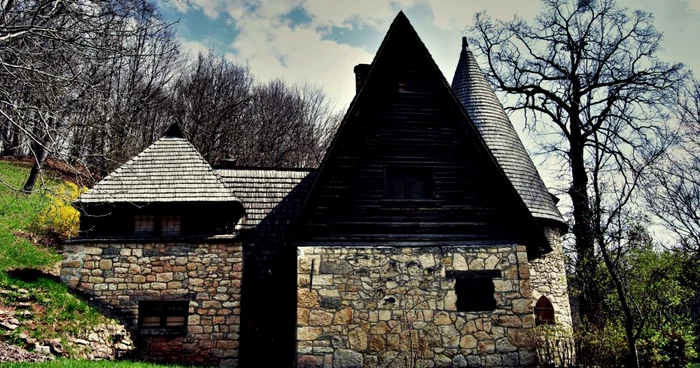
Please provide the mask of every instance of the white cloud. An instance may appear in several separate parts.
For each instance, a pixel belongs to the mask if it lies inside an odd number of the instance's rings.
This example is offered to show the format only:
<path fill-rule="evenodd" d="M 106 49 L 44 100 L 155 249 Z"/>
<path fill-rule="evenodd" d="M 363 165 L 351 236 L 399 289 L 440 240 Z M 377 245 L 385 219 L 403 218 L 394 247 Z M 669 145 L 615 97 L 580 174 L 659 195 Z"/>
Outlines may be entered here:
<path fill-rule="evenodd" d="M 193 10 L 199 10 L 203 11 L 205 15 L 212 19 L 218 18 L 222 11 L 226 9 L 227 0 L 160 0 L 160 6 L 174 8 L 181 13 L 186 13 Z"/>
<path fill-rule="evenodd" d="M 354 93 L 353 65 L 370 62 L 378 44 L 369 47 L 370 51 L 325 39 L 318 29 L 334 26 L 349 28 L 368 27 L 384 34 L 399 9 L 405 10 L 412 22 L 446 77 L 451 80 L 459 53 L 460 37 L 477 11 L 486 10 L 493 18 L 510 19 L 515 13 L 530 20 L 542 7 L 540 0 L 475 0 L 469 1 L 435 0 L 208 0 L 169 0 L 163 3 L 182 12 L 200 10 L 213 20 L 225 15 L 240 32 L 227 48 L 215 50 L 240 63 L 248 63 L 255 76 L 262 81 L 280 77 L 290 82 L 312 82 L 320 86 L 342 106 L 349 103 Z M 681 61 L 692 63 L 699 59 L 697 50 L 690 48 L 674 51 L 677 45 L 688 42 L 679 38 L 700 32 L 699 22 L 688 19 L 684 22 L 671 23 L 670 19 L 678 17 L 679 11 L 671 11 L 682 7 L 695 14 L 700 8 L 700 0 L 670 0 L 676 7 L 664 6 L 662 10 L 655 0 L 620 0 L 621 5 L 632 8 L 645 7 L 657 14 L 657 26 L 666 32 L 668 54 L 682 55 Z M 297 7 L 303 7 L 311 18 L 311 23 L 294 26 L 282 17 Z M 183 47 L 193 54 L 209 50 L 207 40 L 183 40 Z M 214 40 L 219 35 L 207 35 Z"/>
<path fill-rule="evenodd" d="M 181 45 L 181 52 L 188 54 L 190 58 L 196 58 L 199 53 L 207 54 L 211 48 L 211 45 L 207 44 L 203 42 L 192 40 L 188 40 L 181 38 L 177 38 Z"/>

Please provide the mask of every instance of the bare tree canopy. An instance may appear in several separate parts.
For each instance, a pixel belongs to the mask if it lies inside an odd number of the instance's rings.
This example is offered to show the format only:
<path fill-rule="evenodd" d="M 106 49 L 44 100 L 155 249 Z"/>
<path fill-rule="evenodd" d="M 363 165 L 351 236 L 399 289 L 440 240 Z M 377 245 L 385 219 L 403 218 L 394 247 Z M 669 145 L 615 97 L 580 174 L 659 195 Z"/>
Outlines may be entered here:
<path fill-rule="evenodd" d="M 153 93 L 164 85 L 163 65 L 171 64 L 178 51 L 171 28 L 158 13 L 155 5 L 146 0 L 10 0 L 5 3 L 0 13 L 0 118 L 3 154 L 33 154 L 36 162 L 24 189 L 31 192 L 42 162 L 48 154 L 71 163 L 89 157 L 108 155 L 121 145 L 111 132 L 115 129 L 122 129 L 122 141 L 129 137 L 129 123 Z M 86 140 L 97 129 L 100 136 L 91 148 L 101 145 L 102 152 L 83 152 Z"/>
<path fill-rule="evenodd" d="M 193 63 L 181 56 L 173 25 L 165 21 L 151 0 L 11 0 L 3 2 L 0 12 L 0 150 L 3 155 L 34 157 L 35 164 L 23 190 L 31 192 L 46 156 L 89 168 L 96 178 L 102 177 L 157 139 L 170 124 L 178 121 L 195 145 L 212 164 L 232 156 L 244 165 L 304 167 L 317 165 L 339 117 L 321 89 L 306 85 L 290 86 L 280 80 L 257 85 L 247 67 L 211 53 L 198 56 Z"/>
<path fill-rule="evenodd" d="M 588 322 L 596 323 L 601 319 L 604 301 L 598 286 L 599 255 L 611 273 L 616 273 L 614 252 L 607 247 L 615 248 L 620 236 L 628 230 L 621 219 L 633 213 L 631 206 L 646 172 L 675 141 L 676 135 L 669 123 L 670 107 L 676 104 L 681 86 L 687 76 L 683 65 L 664 62 L 658 58 L 662 36 L 653 26 L 653 16 L 640 10 L 632 12 L 618 6 L 614 0 L 581 1 L 561 0 L 544 0 L 542 11 L 531 24 L 517 17 L 509 21 L 495 21 L 482 13 L 476 15 L 474 26 L 469 29 L 471 46 L 488 62 L 486 73 L 490 81 L 498 90 L 517 97 L 510 111 L 522 111 L 528 128 L 536 133 L 545 152 L 552 153 L 567 163 L 563 178 L 568 186 L 565 191 L 571 199 L 575 257 L 575 285 L 581 293 L 579 302 L 581 315 Z M 632 307 L 628 305 L 628 322 L 633 324 Z M 633 343 L 634 326 L 630 325 L 628 332 Z M 624 294 L 623 285 L 618 285 L 619 293 Z"/>
<path fill-rule="evenodd" d="M 652 176 L 648 180 L 645 193 L 649 210 L 654 213 L 664 226 L 676 236 L 681 246 L 696 257 L 700 259 L 700 81 L 692 80 L 684 89 L 677 111 L 680 124 L 680 138 L 679 145 L 665 155 L 663 164 L 655 168 Z"/>
<path fill-rule="evenodd" d="M 320 161 L 330 138 L 330 133 L 334 131 L 340 119 L 322 90 L 309 85 L 289 85 L 279 79 L 256 85 L 248 68 L 210 53 L 199 55 L 196 62 L 185 68 L 175 82 L 172 94 L 172 117 L 178 121 L 194 144 L 210 162 L 215 163 L 227 158 L 234 159 L 238 165 L 278 167 L 315 167 Z"/>

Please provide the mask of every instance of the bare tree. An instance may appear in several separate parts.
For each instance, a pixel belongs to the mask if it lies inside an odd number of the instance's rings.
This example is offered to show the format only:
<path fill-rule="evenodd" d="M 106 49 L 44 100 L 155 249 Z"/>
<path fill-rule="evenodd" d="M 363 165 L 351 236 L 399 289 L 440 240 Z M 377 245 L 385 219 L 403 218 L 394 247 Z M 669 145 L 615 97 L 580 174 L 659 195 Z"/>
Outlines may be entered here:
<path fill-rule="evenodd" d="M 111 99 L 110 90 L 103 88 L 114 75 L 114 61 L 134 60 L 133 56 L 165 52 L 161 50 L 142 48 L 144 31 L 149 39 L 155 34 L 168 33 L 169 25 L 163 22 L 152 3 L 146 0 L 8 0 L 0 10 L 0 113 L 3 135 L 3 152 L 18 154 L 33 154 L 35 164 L 24 188 L 25 192 L 32 190 L 43 161 L 48 154 L 70 163 L 69 154 L 77 152 L 70 147 L 72 138 L 81 131 L 74 128 L 109 124 L 104 120 L 98 121 L 87 119 L 96 115 L 94 112 L 104 107 L 104 101 Z"/>
<path fill-rule="evenodd" d="M 219 56 L 210 51 L 207 55 L 199 53 L 195 62 L 185 67 L 175 81 L 171 94 L 171 112 L 173 119 L 179 123 L 183 129 L 187 131 L 188 136 L 208 161 L 213 163 L 233 154 L 235 149 L 245 137 L 246 112 L 252 99 L 251 92 L 253 79 L 248 68 L 234 63 Z"/>
<path fill-rule="evenodd" d="M 207 55 L 200 54 L 195 62 L 185 68 L 175 82 L 172 94 L 172 116 L 184 128 L 188 136 L 209 162 L 215 163 L 225 158 L 235 158 L 238 165 L 251 166 L 297 167 L 312 167 L 318 165 L 340 118 L 322 90 L 309 85 L 289 85 L 280 79 L 261 84 L 255 84 L 248 68 L 209 52 Z"/>
<path fill-rule="evenodd" d="M 511 110 L 523 112 L 528 128 L 549 139 L 541 142 L 545 152 L 553 153 L 567 163 L 564 175 L 572 205 L 573 232 L 575 239 L 575 284 L 581 290 L 580 303 L 582 319 L 597 324 L 601 317 L 603 300 L 597 279 L 597 273 L 600 255 L 614 282 L 618 296 L 626 303 L 623 281 L 615 266 L 615 250 L 621 250 L 609 239 L 620 231 L 620 221 L 628 213 L 640 186 L 640 180 L 674 141 L 675 137 L 667 122 L 669 117 L 666 107 L 676 104 L 679 89 L 685 77 L 683 65 L 662 62 L 657 56 L 662 36 L 653 26 L 653 16 L 641 11 L 629 12 L 610 0 L 591 1 L 543 0 L 544 8 L 532 25 L 517 17 L 507 22 L 493 21 L 484 14 L 477 14 L 474 25 L 470 30 L 472 43 L 488 62 L 487 75 L 495 88 L 518 97 Z M 623 305 L 631 365 L 636 367 L 635 320 L 631 304 Z"/>
<path fill-rule="evenodd" d="M 653 17 L 639 10 L 631 14 L 611 0 L 590 1 L 544 0 L 544 9 L 531 25 L 517 17 L 508 22 L 493 21 L 484 14 L 477 14 L 474 25 L 470 30 L 472 43 L 488 62 L 487 75 L 495 88 L 518 97 L 511 111 L 522 110 L 530 129 L 552 139 L 542 143 L 547 152 L 556 153 L 568 163 L 566 177 L 569 185 L 567 190 L 573 206 L 573 233 L 575 237 L 576 261 L 575 268 L 582 294 L 581 315 L 595 322 L 602 301 L 595 279 L 596 258 L 595 247 L 598 235 L 605 227 L 603 222 L 613 213 L 603 208 L 607 194 L 613 199 L 628 198 L 636 186 L 636 176 L 670 144 L 664 107 L 672 105 L 684 75 L 683 65 L 661 62 L 656 56 L 662 36 L 653 26 Z M 592 179 L 598 182 L 597 189 L 592 183 Z"/>
<path fill-rule="evenodd" d="M 694 80 L 686 86 L 678 107 L 680 144 L 665 155 L 663 164 L 657 167 L 647 182 L 645 193 L 649 210 L 654 213 L 664 226 L 676 236 L 679 245 L 686 251 L 700 259 L 700 81 Z"/>

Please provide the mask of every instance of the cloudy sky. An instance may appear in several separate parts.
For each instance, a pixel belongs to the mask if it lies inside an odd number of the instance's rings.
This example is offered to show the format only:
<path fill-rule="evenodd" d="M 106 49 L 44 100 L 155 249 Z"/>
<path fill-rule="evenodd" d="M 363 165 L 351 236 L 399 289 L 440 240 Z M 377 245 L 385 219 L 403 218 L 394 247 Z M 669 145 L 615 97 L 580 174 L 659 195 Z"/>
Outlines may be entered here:
<path fill-rule="evenodd" d="M 353 66 L 359 63 L 370 63 L 391 22 L 399 10 L 404 11 L 433 55 L 446 78 L 451 80 L 459 53 L 461 36 L 477 11 L 486 10 L 492 17 L 506 19 L 516 14 L 530 20 L 540 9 L 540 0 L 201 0 L 161 0 L 162 11 L 169 20 L 178 21 L 178 35 L 185 49 L 194 54 L 211 48 L 234 61 L 248 64 L 256 77 L 262 81 L 279 77 L 292 82 L 310 82 L 322 87 L 342 108 L 348 105 L 354 93 Z M 657 27 L 665 34 L 665 57 L 670 61 L 681 61 L 700 73 L 700 49 L 697 45 L 697 38 L 700 34 L 700 0 L 620 0 L 624 6 L 651 12 L 655 15 Z"/>
<path fill-rule="evenodd" d="M 357 63 L 370 63 L 398 10 L 403 10 L 432 54 L 446 78 L 451 81 L 460 51 L 461 37 L 476 12 L 484 10 L 494 18 L 507 19 L 517 14 L 526 19 L 532 19 L 541 9 L 540 0 L 159 0 L 163 14 L 171 21 L 177 21 L 178 36 L 185 50 L 193 54 L 211 49 L 238 63 L 247 63 L 257 79 L 263 81 L 275 78 L 282 78 L 290 82 L 309 82 L 321 87 L 336 103 L 337 109 L 346 109 L 354 94 L 354 77 L 352 70 Z M 668 61 L 683 62 L 700 76 L 700 49 L 697 45 L 700 34 L 700 0 L 618 0 L 625 8 L 645 10 L 655 15 L 657 28 L 665 35 L 663 57 Z M 517 115 L 511 118 L 528 148 L 532 149 L 534 144 L 522 130 L 523 122 Z M 539 159 L 535 159 L 548 185 L 552 186 L 551 174 Z"/>

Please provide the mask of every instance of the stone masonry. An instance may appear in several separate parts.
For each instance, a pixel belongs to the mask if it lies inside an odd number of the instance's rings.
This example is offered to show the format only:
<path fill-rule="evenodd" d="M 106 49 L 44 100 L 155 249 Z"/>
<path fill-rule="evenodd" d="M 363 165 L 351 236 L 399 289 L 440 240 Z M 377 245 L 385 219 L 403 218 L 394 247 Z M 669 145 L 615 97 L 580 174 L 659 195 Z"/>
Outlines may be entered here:
<path fill-rule="evenodd" d="M 88 297 L 95 303 L 122 320 L 139 341 L 140 359 L 173 363 L 236 366 L 238 362 L 239 330 L 240 326 L 240 298 L 243 258 L 241 243 L 232 238 L 224 242 L 208 240 L 190 243 L 147 243 L 106 241 L 102 242 L 88 241 L 68 243 L 64 247 L 64 257 L 61 269 L 61 280 L 71 288 Z M 177 334 L 167 331 L 152 331 L 147 334 L 137 329 L 138 313 L 138 302 L 145 300 L 189 300 L 189 313 L 186 329 Z"/>
<path fill-rule="evenodd" d="M 367 247 L 322 248 L 310 247 L 299 248 L 297 264 L 298 278 L 297 313 L 297 354 L 299 367 L 401 367 L 534 366 L 536 362 L 531 333 L 535 323 L 526 251 L 525 246 L 503 246 L 423 248 Z M 481 312 L 457 312 L 456 307 L 455 280 L 446 278 L 446 271 L 499 270 L 502 275 L 494 279 L 496 310 Z"/>
<path fill-rule="evenodd" d="M 530 260 L 530 283 L 532 287 L 533 306 L 542 295 L 546 296 L 553 305 L 555 314 L 555 323 L 573 333 L 572 321 L 567 284 L 564 255 L 562 250 L 561 237 L 557 229 L 547 228 L 545 232 L 553 249 L 552 251 L 536 259 Z"/>

